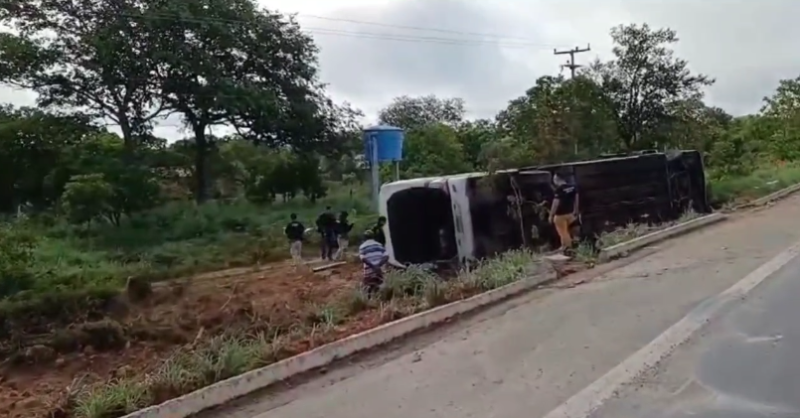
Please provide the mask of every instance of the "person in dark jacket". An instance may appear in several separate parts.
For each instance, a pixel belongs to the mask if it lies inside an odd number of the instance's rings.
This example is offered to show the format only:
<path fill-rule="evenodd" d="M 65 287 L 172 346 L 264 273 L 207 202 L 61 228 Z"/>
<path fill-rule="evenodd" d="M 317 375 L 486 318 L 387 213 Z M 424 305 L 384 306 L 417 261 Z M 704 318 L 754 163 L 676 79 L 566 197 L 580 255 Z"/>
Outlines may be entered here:
<path fill-rule="evenodd" d="M 304 225 L 297 220 L 297 215 L 293 212 L 290 216 L 290 221 L 285 228 L 285 234 L 290 244 L 290 252 L 292 259 L 295 263 L 300 263 L 302 260 L 302 245 L 305 229 Z"/>
<path fill-rule="evenodd" d="M 321 258 L 323 259 L 332 260 L 333 250 L 336 245 L 336 219 L 331 210 L 331 206 L 327 206 L 324 212 L 320 214 L 316 221 L 317 231 L 320 235 L 320 240 Z"/>
<path fill-rule="evenodd" d="M 384 230 L 384 226 L 386 225 L 387 221 L 386 217 L 380 216 L 377 221 L 377 222 L 373 227 L 369 229 L 370 234 L 372 239 L 384 246 L 386 245 L 386 238 Z"/>
<path fill-rule="evenodd" d="M 342 211 L 339 216 L 336 233 L 337 233 L 337 238 L 338 248 L 333 258 L 336 260 L 342 260 L 345 258 L 347 249 L 349 244 L 349 235 L 354 225 L 348 221 L 348 214 L 346 211 Z"/>

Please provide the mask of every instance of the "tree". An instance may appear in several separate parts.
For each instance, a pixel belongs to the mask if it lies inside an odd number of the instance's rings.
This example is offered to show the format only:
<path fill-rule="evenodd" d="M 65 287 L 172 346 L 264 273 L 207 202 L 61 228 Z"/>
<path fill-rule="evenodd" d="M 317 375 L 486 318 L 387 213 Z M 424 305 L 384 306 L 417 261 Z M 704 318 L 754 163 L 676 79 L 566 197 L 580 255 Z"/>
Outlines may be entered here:
<path fill-rule="evenodd" d="M 758 151 L 754 145 L 758 144 L 751 135 L 756 134 L 761 127 L 759 117 L 743 117 L 733 121 L 729 130 L 725 132 L 711 145 L 706 162 L 714 168 L 712 175 L 740 175 L 749 172 L 753 167 L 757 158 Z"/>
<path fill-rule="evenodd" d="M 479 156 L 479 166 L 490 173 L 505 169 L 510 169 L 523 167 L 531 164 L 531 153 L 526 144 L 522 143 L 517 139 L 512 137 L 504 137 L 498 140 L 486 143 L 483 147 Z"/>
<path fill-rule="evenodd" d="M 800 112 L 800 77 L 797 78 L 780 80 L 778 87 L 772 96 L 764 98 L 765 105 L 761 109 L 762 113 L 769 116 L 777 116 L 787 118 L 792 116 Z"/>
<path fill-rule="evenodd" d="M 662 121 L 658 129 L 654 129 L 651 135 L 654 144 L 677 149 L 694 149 L 704 153 L 709 152 L 715 143 L 722 139 L 730 124 L 732 117 L 720 109 L 707 107 L 699 98 L 691 98 L 686 100 L 681 100 L 671 103 L 668 109 L 669 116 Z"/>
<path fill-rule="evenodd" d="M 401 164 L 404 178 L 422 177 L 436 175 L 452 174 L 470 171 L 472 167 L 464 160 L 462 146 L 458 140 L 457 133 L 454 128 L 441 124 L 433 124 L 413 130 L 407 134 L 405 142 L 405 158 Z"/>
<path fill-rule="evenodd" d="M 542 134 L 547 135 L 547 125 L 541 123 L 551 109 L 551 101 L 563 81 L 563 77 L 543 76 L 536 80 L 535 85 L 526 91 L 524 95 L 509 102 L 508 106 L 497 115 L 497 121 L 498 129 L 503 136 L 513 138 L 515 142 L 523 148 L 527 154 L 530 162 L 546 160 L 556 153 L 549 138 L 541 139 Z"/>
<path fill-rule="evenodd" d="M 394 99 L 391 104 L 379 112 L 379 119 L 380 123 L 402 128 L 409 131 L 437 123 L 455 127 L 463 121 L 466 113 L 464 100 L 459 98 L 439 98 L 433 95 L 418 97 L 401 96 Z"/>
<path fill-rule="evenodd" d="M 580 76 L 567 81 L 562 77 L 543 76 L 536 80 L 536 84 L 527 91 L 525 95 L 511 101 L 506 109 L 500 112 L 497 118 L 499 128 L 503 135 L 513 137 L 528 153 L 528 163 L 552 163 L 594 157 L 603 152 L 614 151 L 617 147 L 617 136 L 616 127 L 613 121 L 613 109 L 611 103 L 603 90 L 590 79 Z"/>
<path fill-rule="evenodd" d="M 192 131 L 195 144 L 195 195 L 198 202 L 207 200 L 209 183 L 207 162 L 212 143 L 207 130 L 213 126 L 227 124 L 238 128 L 242 136 L 274 147 L 288 145 L 305 150 L 312 148 L 325 138 L 333 116 L 325 111 L 330 109 L 329 102 L 321 96 L 316 67 L 316 49 L 310 37 L 301 31 L 295 20 L 274 12 L 259 10 L 252 0 L 178 0 L 159 3 L 156 13 L 163 18 L 147 20 L 146 29 L 152 42 L 159 44 L 161 99 L 165 107 L 182 115 L 185 123 Z"/>
<path fill-rule="evenodd" d="M 476 168 L 481 166 L 481 152 L 486 145 L 497 141 L 497 129 L 494 121 L 483 119 L 479 119 L 474 121 L 466 121 L 459 125 L 457 129 L 457 134 L 458 140 L 461 145 L 466 163 Z"/>
<path fill-rule="evenodd" d="M 73 176 L 66 186 L 62 198 L 63 207 L 70 221 L 77 224 L 87 224 L 102 216 L 107 216 L 110 221 L 118 223 L 119 217 L 115 215 L 111 202 L 114 192 L 112 187 L 104 178 L 102 174 L 89 174 Z"/>
<path fill-rule="evenodd" d="M 618 131 L 622 138 L 623 148 L 627 150 L 651 148 L 656 145 L 651 136 L 662 127 L 669 117 L 671 105 L 678 101 L 702 97 L 701 87 L 713 84 L 714 80 L 704 75 L 690 73 L 686 60 L 678 59 L 669 47 L 678 41 L 677 33 L 670 28 L 652 29 L 646 24 L 640 25 L 633 24 L 617 26 L 610 31 L 615 45 L 613 51 L 615 59 L 605 63 L 595 62 L 585 74 L 591 77 L 600 84 L 612 103 Z"/>
<path fill-rule="evenodd" d="M 793 160 L 800 157 L 800 77 L 794 79 L 780 80 L 776 92 L 770 97 L 764 98 L 765 105 L 762 109 L 762 124 L 771 123 L 773 129 L 767 140 L 763 142 L 772 158 L 784 161 Z"/>
<path fill-rule="evenodd" d="M 312 203 L 321 198 L 327 196 L 327 189 L 324 184 L 320 173 L 319 160 L 313 156 L 306 156 L 304 157 L 296 158 L 292 166 L 294 170 L 294 176 L 300 189 L 303 193 L 305 197 L 309 199 Z"/>
<path fill-rule="evenodd" d="M 127 152 L 124 145 L 124 140 L 112 133 L 97 133 L 88 136 L 78 145 L 65 150 L 66 158 L 69 162 L 66 172 L 61 176 L 70 176 L 70 182 L 74 183 L 76 177 L 83 182 L 90 180 L 93 188 L 100 180 L 110 191 L 110 195 L 98 201 L 98 206 L 102 207 L 102 213 L 107 220 L 115 225 L 119 225 L 123 215 L 130 217 L 132 214 L 153 208 L 160 202 L 161 188 L 155 170 L 146 164 L 145 154 L 148 150 L 135 149 L 133 154 L 128 154 L 130 164 L 120 164 Z"/>
<path fill-rule="evenodd" d="M 252 186 L 264 173 L 264 169 L 274 164 L 274 161 L 270 161 L 270 156 L 265 148 L 256 145 L 249 141 L 236 137 L 224 138 L 219 145 L 219 159 L 222 166 L 220 169 L 220 177 L 229 181 L 236 186 L 244 189 Z"/>
<path fill-rule="evenodd" d="M 102 0 L 89 2 L 78 0 L 19 0 L 0 4 L 0 24 L 10 27 L 18 34 L 0 33 L 0 78 L 0 82 L 31 89 L 39 93 L 38 101 L 41 106 L 84 110 L 94 116 L 109 119 L 120 127 L 126 145 L 132 147 L 136 138 L 149 132 L 151 122 L 162 113 L 156 101 L 153 75 L 160 64 L 152 58 L 155 53 L 140 24 L 142 18 L 148 15 L 147 2 L 131 0 Z"/>
<path fill-rule="evenodd" d="M 20 204 L 30 204 L 36 211 L 45 208 L 57 201 L 70 174 L 63 171 L 70 163 L 66 151 L 72 147 L 79 146 L 87 136 L 100 130 L 88 122 L 89 118 L 79 115 L 64 115 L 27 108 L 16 109 L 10 106 L 0 106 L 0 212 L 14 212 Z"/>
<path fill-rule="evenodd" d="M 563 81 L 555 90 L 552 97 L 545 105 L 548 111 L 540 113 L 539 124 L 552 127 L 550 132 L 540 133 L 540 142 L 555 142 L 554 154 L 550 161 L 594 158 L 603 153 L 613 152 L 619 149 L 619 135 L 613 117 L 613 105 L 601 87 L 592 80 L 583 76 Z"/>

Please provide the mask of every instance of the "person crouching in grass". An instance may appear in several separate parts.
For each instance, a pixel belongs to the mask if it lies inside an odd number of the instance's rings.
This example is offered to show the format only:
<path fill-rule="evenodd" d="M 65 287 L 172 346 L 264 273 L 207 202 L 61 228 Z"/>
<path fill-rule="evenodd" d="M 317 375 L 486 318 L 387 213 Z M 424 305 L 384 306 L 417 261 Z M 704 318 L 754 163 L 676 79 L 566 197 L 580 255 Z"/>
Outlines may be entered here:
<path fill-rule="evenodd" d="M 359 257 L 363 266 L 363 274 L 362 285 L 366 292 L 370 295 L 374 294 L 380 287 L 384 280 L 383 268 L 388 261 L 388 257 L 384 245 L 375 240 L 374 232 L 370 230 L 364 233 L 364 241 L 359 247 Z"/>

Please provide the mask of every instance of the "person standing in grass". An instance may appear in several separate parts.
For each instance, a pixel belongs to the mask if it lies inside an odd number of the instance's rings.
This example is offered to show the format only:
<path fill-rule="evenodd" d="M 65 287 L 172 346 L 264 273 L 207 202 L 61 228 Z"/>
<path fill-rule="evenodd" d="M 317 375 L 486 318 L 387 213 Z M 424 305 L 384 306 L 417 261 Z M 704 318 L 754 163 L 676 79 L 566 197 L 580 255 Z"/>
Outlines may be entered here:
<path fill-rule="evenodd" d="M 370 230 L 364 233 L 364 240 L 359 247 L 359 257 L 363 266 L 363 276 L 362 285 L 367 293 L 371 295 L 375 293 L 383 282 L 383 267 L 388 261 L 388 256 L 384 246 L 375 239 L 373 232 Z"/>
<path fill-rule="evenodd" d="M 295 264 L 300 264 L 302 261 L 302 244 L 305 232 L 305 228 L 303 224 L 297 220 L 297 215 L 293 212 L 290 216 L 290 221 L 285 228 L 285 234 L 289 241 L 291 258 Z"/>
<path fill-rule="evenodd" d="M 342 260 L 346 257 L 346 253 L 349 243 L 349 235 L 354 225 L 348 221 L 348 212 L 342 211 L 339 216 L 339 219 L 337 223 L 337 238 L 338 248 L 333 258 L 336 260 Z"/>
<path fill-rule="evenodd" d="M 571 225 L 577 220 L 579 212 L 579 194 L 576 186 L 567 183 L 565 179 L 558 174 L 554 174 L 553 181 L 555 194 L 553 202 L 551 207 L 549 220 L 554 225 L 559 236 L 561 246 L 558 251 L 564 252 L 570 249 L 573 241 L 570 230 Z"/>
<path fill-rule="evenodd" d="M 316 221 L 317 230 L 320 235 L 320 242 L 321 258 L 324 260 L 332 260 L 333 250 L 336 244 L 336 220 L 333 214 L 330 206 L 327 206 L 324 212 L 320 214 Z"/>

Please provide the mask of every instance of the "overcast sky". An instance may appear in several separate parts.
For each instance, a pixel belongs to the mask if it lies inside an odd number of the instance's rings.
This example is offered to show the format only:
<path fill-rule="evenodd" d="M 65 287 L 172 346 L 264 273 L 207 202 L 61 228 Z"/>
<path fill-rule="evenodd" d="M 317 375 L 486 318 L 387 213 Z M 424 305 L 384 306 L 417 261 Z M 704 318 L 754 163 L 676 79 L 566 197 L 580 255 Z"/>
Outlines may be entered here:
<path fill-rule="evenodd" d="M 471 116 L 492 117 L 511 99 L 522 94 L 539 76 L 558 73 L 566 57 L 553 55 L 553 50 L 591 44 L 592 51 L 578 56 L 579 63 L 609 57 L 611 44 L 608 31 L 614 25 L 646 22 L 655 27 L 668 26 L 678 31 L 681 41 L 676 48 L 679 55 L 689 61 L 692 70 L 714 76 L 718 82 L 707 91 L 707 101 L 736 115 L 757 111 L 764 96 L 772 93 L 779 79 L 800 76 L 800 49 L 795 46 L 800 36 L 800 25 L 796 24 L 800 2 L 787 0 L 716 0 L 712 1 L 686 0 L 506 0 L 493 2 L 465 0 L 260 0 L 262 5 L 285 12 L 299 12 L 301 24 L 313 34 L 320 48 L 321 75 L 335 100 L 350 102 L 367 113 L 366 123 L 374 122 L 376 112 L 395 96 L 432 94 L 465 98 Z M 0 101 L 31 105 L 35 97 L 30 93 L 0 88 Z M 342 21 L 334 19 L 438 29 L 442 31 L 404 29 Z M 163 127 L 157 133 L 174 138 L 181 136 L 174 127 Z"/>

